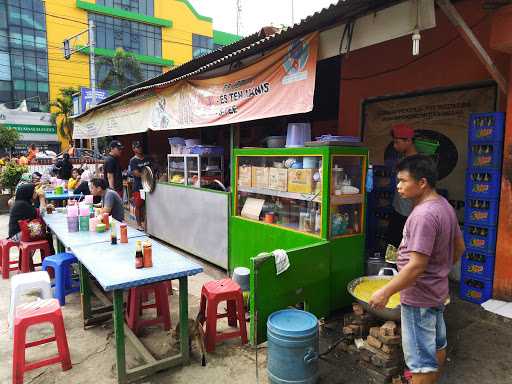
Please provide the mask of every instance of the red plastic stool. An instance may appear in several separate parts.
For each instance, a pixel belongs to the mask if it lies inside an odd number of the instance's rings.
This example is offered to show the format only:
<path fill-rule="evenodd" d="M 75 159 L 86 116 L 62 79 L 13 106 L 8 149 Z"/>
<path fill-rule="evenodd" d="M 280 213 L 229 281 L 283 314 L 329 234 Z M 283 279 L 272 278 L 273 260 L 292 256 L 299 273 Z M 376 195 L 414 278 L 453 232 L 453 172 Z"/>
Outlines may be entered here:
<path fill-rule="evenodd" d="M 35 251 L 39 249 L 41 253 L 41 260 L 45 257 L 50 255 L 50 248 L 49 244 L 47 240 L 41 240 L 28 242 L 21 241 L 20 244 L 21 268 L 22 273 L 26 273 L 30 271 L 34 271 L 35 266 L 41 266 L 41 263 L 34 264 L 32 258 Z"/>
<path fill-rule="evenodd" d="M 131 288 L 128 293 L 126 312 L 125 316 L 128 327 L 136 334 L 140 333 L 141 328 L 151 325 L 162 323 L 166 331 L 170 330 L 171 326 L 170 311 L 168 299 L 168 284 L 165 282 L 162 282 L 139 287 Z M 143 315 L 143 310 L 150 308 L 157 308 L 157 314 L 156 318 L 150 319 L 142 319 L 139 317 Z M 155 299 L 155 303 L 144 304 L 144 298 L 146 298 L 152 293 L 154 293 Z"/>
<path fill-rule="evenodd" d="M 240 336 L 243 344 L 247 343 L 247 335 L 245 319 L 245 311 L 243 303 L 243 297 L 241 289 L 237 283 L 227 277 L 226 279 L 211 281 L 202 286 L 199 320 L 202 326 L 206 320 L 206 348 L 207 352 L 214 352 L 216 343 L 223 340 Z M 228 317 L 228 325 L 237 327 L 237 319 L 239 324 L 239 329 L 232 332 L 217 332 L 217 319 Z M 227 301 L 227 313 L 218 314 L 217 310 L 218 304 L 223 301 Z"/>
<path fill-rule="evenodd" d="M 13 364 L 12 371 L 12 384 L 22 384 L 25 372 L 48 365 L 60 362 L 64 371 L 72 368 L 62 313 L 58 300 L 54 299 L 47 299 L 19 305 L 16 309 L 14 324 Z M 58 355 L 53 357 L 34 362 L 27 363 L 25 359 L 25 349 L 54 341 L 57 343 Z M 26 343 L 26 333 L 28 328 L 33 325 L 50 322 L 54 328 L 54 336 Z"/>
<path fill-rule="evenodd" d="M 0 269 L 2 273 L 2 279 L 9 279 L 9 272 L 18 270 L 18 261 L 10 261 L 10 249 L 13 247 L 19 247 L 19 242 L 14 241 L 9 239 L 4 239 L 0 241 L 1 254 L 0 261 Z M 15 267 L 11 267 L 11 265 L 16 265 Z"/>

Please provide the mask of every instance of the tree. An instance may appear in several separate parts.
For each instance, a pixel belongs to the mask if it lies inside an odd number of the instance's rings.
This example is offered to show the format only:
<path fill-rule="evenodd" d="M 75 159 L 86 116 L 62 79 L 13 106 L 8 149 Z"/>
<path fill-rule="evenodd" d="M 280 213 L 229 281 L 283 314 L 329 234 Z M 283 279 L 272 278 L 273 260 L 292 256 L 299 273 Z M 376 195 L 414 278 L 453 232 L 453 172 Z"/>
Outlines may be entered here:
<path fill-rule="evenodd" d="M 11 148 L 13 148 L 15 144 L 20 138 L 20 134 L 13 128 L 9 128 L 4 125 L 0 125 L 0 148 L 5 150 L 6 152 L 10 152 Z"/>
<path fill-rule="evenodd" d="M 70 118 L 73 114 L 73 106 L 72 95 L 78 92 L 78 90 L 72 87 L 68 87 L 64 88 L 61 88 L 60 91 L 61 96 L 51 103 L 52 110 L 51 117 L 52 122 L 56 124 L 59 131 L 60 135 L 70 142 L 72 141 L 73 131 L 73 120 Z"/>
<path fill-rule="evenodd" d="M 100 57 L 97 61 L 97 73 L 101 73 L 103 69 L 106 70 L 106 74 L 104 78 L 99 80 L 99 88 L 118 91 L 143 80 L 142 72 L 138 61 L 132 53 L 124 51 L 124 48 L 117 48 L 113 57 Z"/>

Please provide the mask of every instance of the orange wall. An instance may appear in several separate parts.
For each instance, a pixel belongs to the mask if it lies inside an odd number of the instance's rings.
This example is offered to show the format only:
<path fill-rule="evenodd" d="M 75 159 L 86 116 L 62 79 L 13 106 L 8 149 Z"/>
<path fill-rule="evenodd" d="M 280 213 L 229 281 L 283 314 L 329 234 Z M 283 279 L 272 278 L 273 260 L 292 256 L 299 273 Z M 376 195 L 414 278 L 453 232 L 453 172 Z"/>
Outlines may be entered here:
<path fill-rule="evenodd" d="M 359 135 L 360 127 L 361 106 L 364 99 L 368 98 L 463 84 L 492 79 L 475 54 L 461 38 L 458 32 L 441 10 L 437 8 L 436 13 L 437 28 L 421 32 L 420 53 L 419 57 L 413 57 L 411 35 L 352 52 L 343 58 L 341 80 L 339 121 L 338 132 L 342 135 Z M 484 12 L 480 1 L 470 0 L 457 2 L 456 6 L 466 22 L 470 26 L 477 24 L 473 29 L 479 40 L 493 59 L 502 73 L 508 74 L 508 55 L 489 49 L 491 17 Z M 504 110 L 504 97 L 500 95 L 501 103 L 500 110 Z M 372 76 L 384 72 L 388 73 Z M 397 68 L 401 69 L 388 72 Z M 361 77 L 365 79 L 353 79 Z"/>

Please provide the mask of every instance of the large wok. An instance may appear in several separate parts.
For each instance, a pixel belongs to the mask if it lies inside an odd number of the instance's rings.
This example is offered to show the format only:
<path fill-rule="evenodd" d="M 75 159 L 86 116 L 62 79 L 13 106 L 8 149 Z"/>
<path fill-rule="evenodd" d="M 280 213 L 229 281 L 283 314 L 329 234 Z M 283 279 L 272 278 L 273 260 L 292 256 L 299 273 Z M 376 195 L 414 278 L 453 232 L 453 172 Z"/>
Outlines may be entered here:
<path fill-rule="evenodd" d="M 370 307 L 368 303 L 356 297 L 354 293 L 354 290 L 357 285 L 363 281 L 368 280 L 392 280 L 393 276 L 382 276 L 365 276 L 357 278 L 348 283 L 347 288 L 348 292 L 353 296 L 355 300 L 362 305 L 365 310 L 379 318 L 386 320 L 393 320 L 395 321 L 400 320 L 401 311 L 400 304 L 394 308 L 375 309 Z"/>

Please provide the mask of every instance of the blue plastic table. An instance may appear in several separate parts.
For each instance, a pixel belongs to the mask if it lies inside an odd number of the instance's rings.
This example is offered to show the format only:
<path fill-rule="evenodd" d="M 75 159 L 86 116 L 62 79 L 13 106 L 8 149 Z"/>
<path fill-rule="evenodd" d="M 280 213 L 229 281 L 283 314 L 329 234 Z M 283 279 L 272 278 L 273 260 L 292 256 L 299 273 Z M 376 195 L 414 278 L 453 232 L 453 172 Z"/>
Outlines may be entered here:
<path fill-rule="evenodd" d="M 62 194 L 55 194 L 52 192 L 46 192 L 45 195 L 46 200 L 59 200 L 57 201 L 66 200 L 70 198 L 75 199 L 81 198 L 80 197 L 84 195 L 76 194 L 70 194 L 67 192 L 66 192 Z"/>
<path fill-rule="evenodd" d="M 175 279 L 179 279 L 179 302 L 180 324 L 188 324 L 188 277 L 202 272 L 202 268 L 195 263 L 185 258 L 169 248 L 155 241 L 152 242 L 153 268 L 135 269 L 135 240 L 148 240 L 147 236 L 130 238 L 128 243 L 113 245 L 105 242 L 79 246 L 72 248 L 73 252 L 80 262 L 80 275 L 84 324 L 89 320 L 94 320 L 94 311 L 91 307 L 91 289 L 89 285 L 89 274 L 95 278 L 105 291 L 113 291 L 114 328 L 116 343 L 116 358 L 118 382 L 125 383 L 142 378 L 167 368 L 189 362 L 189 345 L 188 326 L 180 326 L 180 354 L 157 361 L 139 341 L 134 342 L 134 346 L 146 360 L 146 364 L 132 369 L 127 369 L 125 353 L 125 331 L 130 340 L 134 341 L 137 337 L 124 324 L 123 290 L 155 282 Z"/>
<path fill-rule="evenodd" d="M 59 244 L 59 251 L 62 251 L 61 244 L 72 249 L 77 246 L 93 244 L 93 243 L 110 242 L 110 231 L 108 231 L 101 233 L 85 231 L 73 232 L 68 231 L 66 214 L 55 212 L 51 214 L 44 214 L 43 218 L 49 228 L 56 237 Z M 128 238 L 139 237 L 145 236 L 147 235 L 143 232 L 128 226 Z M 115 219 L 118 236 L 118 242 L 120 238 L 119 223 Z"/>

